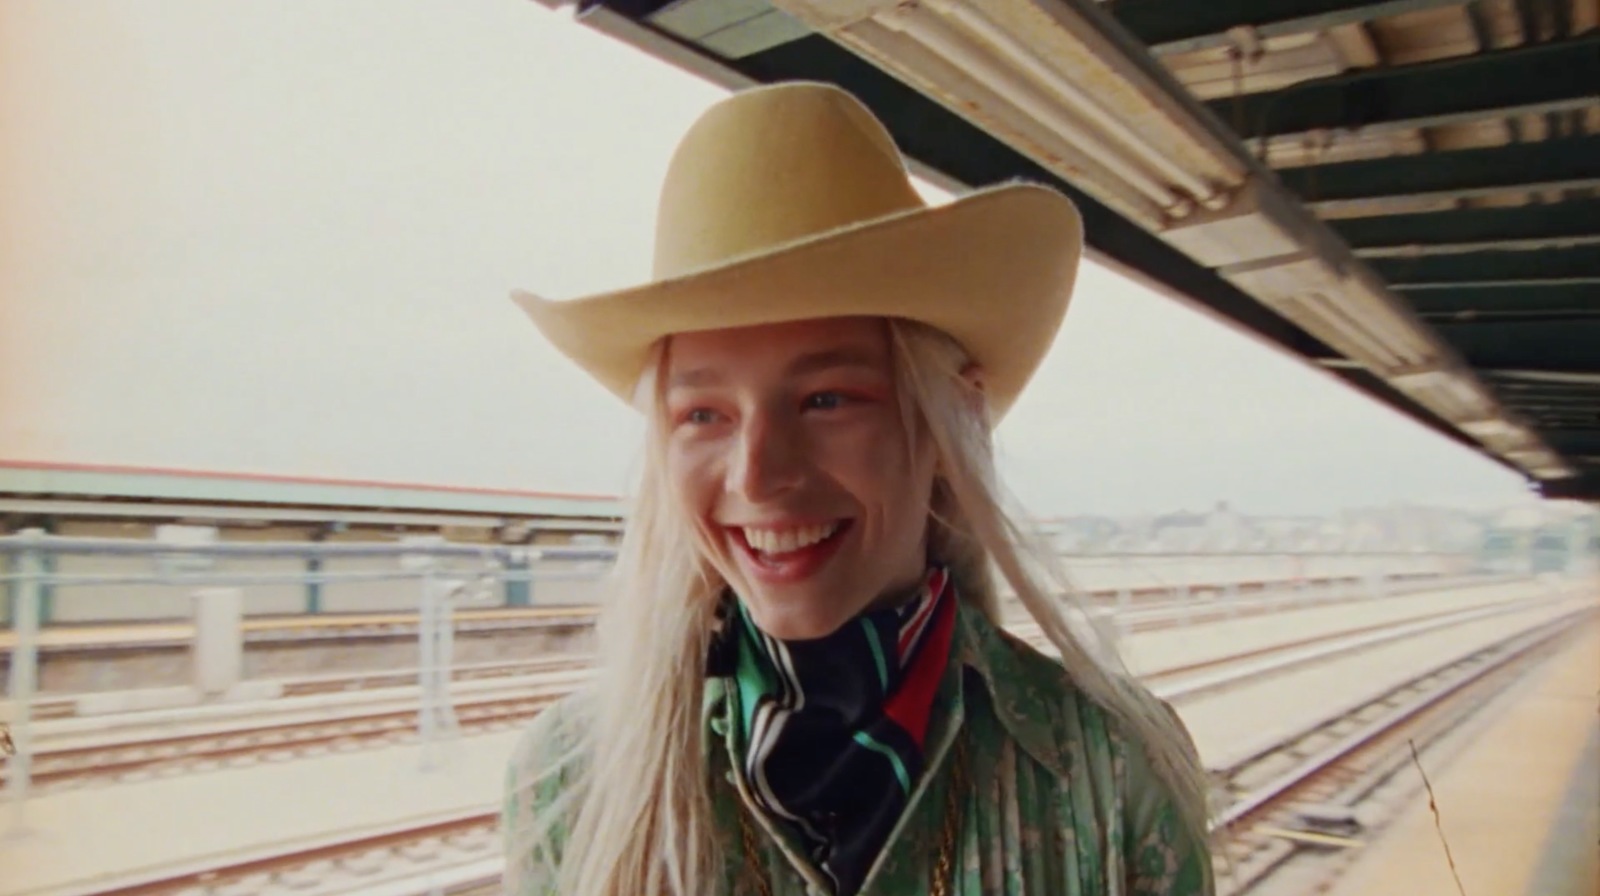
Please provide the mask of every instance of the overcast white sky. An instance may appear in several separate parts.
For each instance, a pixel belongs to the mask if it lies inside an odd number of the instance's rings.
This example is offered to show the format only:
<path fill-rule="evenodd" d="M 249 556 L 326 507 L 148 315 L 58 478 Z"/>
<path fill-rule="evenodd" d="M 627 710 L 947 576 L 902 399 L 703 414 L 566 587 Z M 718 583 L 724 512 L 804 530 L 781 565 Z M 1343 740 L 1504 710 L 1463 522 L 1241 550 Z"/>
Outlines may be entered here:
<path fill-rule="evenodd" d="M 9 0 L 0 7 L 0 317 L 0 457 L 606 493 L 625 487 L 637 432 L 630 413 L 558 358 L 506 297 L 515 286 L 564 297 L 640 281 L 647 275 L 656 192 L 674 142 L 720 90 L 524 0 L 356 0 L 311 4 L 190 0 Z M 1037 514 L 1195 509 L 1226 499 L 1248 512 L 1311 512 L 1400 501 L 1479 505 L 1519 500 L 1527 493 L 1515 476 L 1288 358 L 1090 263 L 1054 353 L 1000 433 L 1009 484 Z"/>

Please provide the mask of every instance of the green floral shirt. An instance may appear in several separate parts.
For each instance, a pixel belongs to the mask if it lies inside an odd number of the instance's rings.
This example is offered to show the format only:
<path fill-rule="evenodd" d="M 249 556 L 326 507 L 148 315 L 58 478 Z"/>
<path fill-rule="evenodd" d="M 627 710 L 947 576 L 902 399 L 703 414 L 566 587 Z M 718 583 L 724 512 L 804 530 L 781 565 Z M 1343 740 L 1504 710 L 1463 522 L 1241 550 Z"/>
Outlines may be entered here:
<path fill-rule="evenodd" d="M 974 608 L 960 606 L 953 655 L 928 740 L 928 770 L 912 794 L 910 804 L 860 891 L 860 896 L 907 896 L 929 892 L 930 868 L 941 847 L 955 743 L 963 741 L 966 793 L 961 798 L 951 894 L 993 896 L 1205 896 L 1215 893 L 1207 844 L 1187 834 L 1165 786 L 1105 712 L 1076 691 L 1060 665 L 1000 630 Z M 815 896 L 828 893 L 824 880 L 787 833 L 745 807 L 736 738 L 737 689 L 713 679 L 707 690 L 706 711 L 713 747 L 707 756 L 718 825 L 729 864 L 719 896 L 752 896 L 757 892 L 747 871 L 740 816 L 754 833 L 773 896 Z M 525 882 L 516 896 L 542 896 L 530 855 L 520 854 L 518 836 L 561 790 L 564 773 L 531 788 L 518 786 L 535 778 L 570 747 L 575 694 L 539 716 L 522 737 L 511 761 L 503 821 L 511 879 Z"/>

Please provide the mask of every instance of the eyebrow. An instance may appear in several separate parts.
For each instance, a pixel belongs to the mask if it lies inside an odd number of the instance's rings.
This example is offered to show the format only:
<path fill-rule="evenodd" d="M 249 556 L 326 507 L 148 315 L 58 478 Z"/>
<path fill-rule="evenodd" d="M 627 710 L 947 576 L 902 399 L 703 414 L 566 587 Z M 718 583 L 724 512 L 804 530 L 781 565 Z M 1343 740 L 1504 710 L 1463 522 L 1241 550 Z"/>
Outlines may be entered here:
<path fill-rule="evenodd" d="M 849 348 L 828 350 L 810 353 L 794 359 L 786 368 L 785 376 L 797 376 L 844 367 L 859 367 L 878 371 L 879 361 L 872 353 L 859 349 Z M 668 389 L 679 388 L 704 387 L 722 382 L 724 378 L 721 373 L 713 368 L 703 367 L 680 371 L 673 374 L 668 383 Z"/>

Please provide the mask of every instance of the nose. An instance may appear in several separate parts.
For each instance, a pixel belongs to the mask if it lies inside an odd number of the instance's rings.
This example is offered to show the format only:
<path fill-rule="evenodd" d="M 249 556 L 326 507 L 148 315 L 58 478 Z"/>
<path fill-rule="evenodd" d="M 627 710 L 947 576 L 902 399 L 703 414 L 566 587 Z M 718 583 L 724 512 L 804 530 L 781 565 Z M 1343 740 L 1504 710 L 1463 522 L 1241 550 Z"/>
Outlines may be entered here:
<path fill-rule="evenodd" d="M 743 422 L 735 451 L 736 455 L 728 467 L 728 490 L 739 495 L 749 502 L 756 503 L 772 499 L 798 487 L 803 480 L 804 448 L 799 432 L 779 415 L 767 412 L 748 414 Z"/>

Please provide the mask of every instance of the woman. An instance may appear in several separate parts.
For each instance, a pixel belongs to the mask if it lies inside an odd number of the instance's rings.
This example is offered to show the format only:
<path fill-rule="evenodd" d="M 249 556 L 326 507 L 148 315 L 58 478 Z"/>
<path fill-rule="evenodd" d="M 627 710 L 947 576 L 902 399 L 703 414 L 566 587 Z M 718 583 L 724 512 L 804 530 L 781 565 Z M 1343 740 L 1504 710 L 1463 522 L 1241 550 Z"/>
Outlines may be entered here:
<path fill-rule="evenodd" d="M 1209 894 L 1203 772 L 1176 717 L 1063 620 L 1048 556 L 1025 549 L 1026 536 L 1001 510 L 989 438 L 1047 352 L 1066 310 L 1081 250 L 1081 221 L 1068 199 L 1041 187 L 1007 184 L 931 210 L 920 201 L 889 135 L 862 105 L 836 88 L 802 82 L 747 91 L 715 105 L 692 127 L 675 154 L 662 192 L 652 284 L 577 301 L 553 302 L 518 293 L 518 301 L 555 346 L 647 417 L 648 435 L 641 482 L 598 631 L 599 668 L 593 684 L 542 713 L 512 759 L 504 817 L 508 892 L 589 896 L 636 894 Z M 1059 652 L 1059 661 L 1032 650 L 997 627 L 1002 588 L 1015 593 Z"/>

